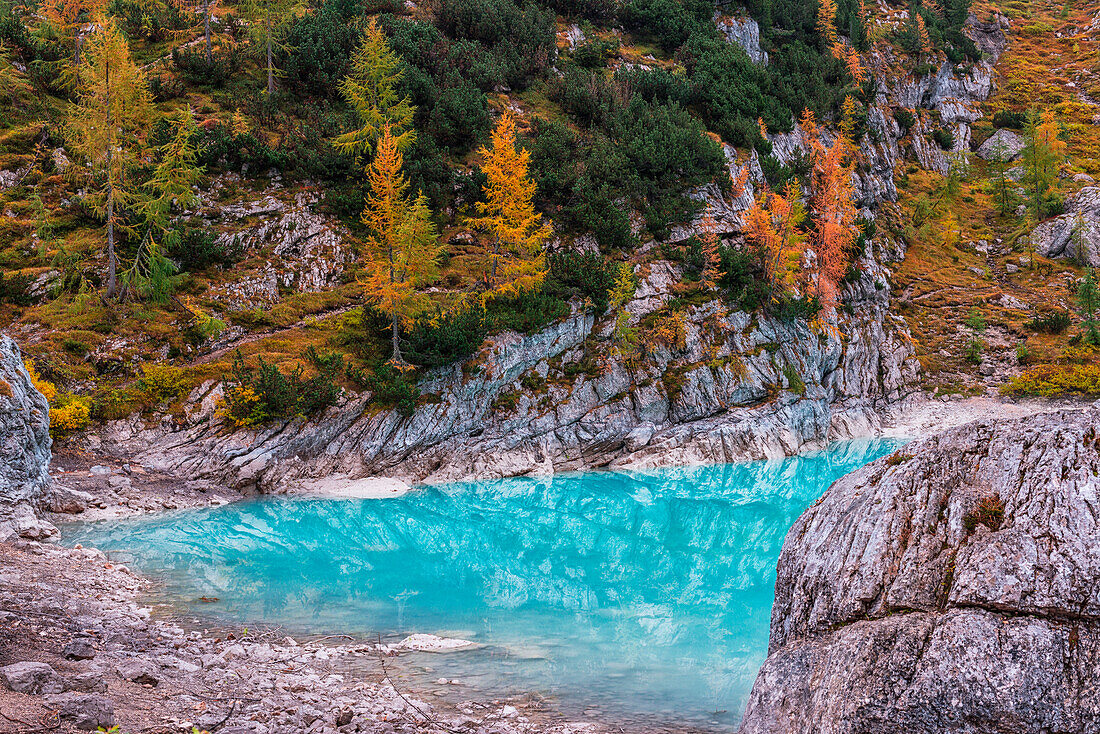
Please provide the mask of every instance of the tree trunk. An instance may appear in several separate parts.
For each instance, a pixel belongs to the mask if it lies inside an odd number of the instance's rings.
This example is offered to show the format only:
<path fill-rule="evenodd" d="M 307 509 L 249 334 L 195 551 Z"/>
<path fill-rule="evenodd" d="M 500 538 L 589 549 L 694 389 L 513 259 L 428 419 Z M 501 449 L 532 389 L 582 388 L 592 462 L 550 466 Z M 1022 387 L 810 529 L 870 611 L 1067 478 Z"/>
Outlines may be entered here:
<path fill-rule="evenodd" d="M 210 64 L 212 60 L 211 41 L 210 10 L 210 0 L 204 0 L 203 8 L 204 18 L 205 52 L 206 63 Z"/>
<path fill-rule="evenodd" d="M 115 248 L 114 221 L 114 186 L 109 172 L 107 196 L 107 230 L 108 234 L 107 241 L 108 267 L 106 298 L 115 298 L 117 287 L 116 278 L 117 262 Z M 111 153 L 108 149 L 108 165 L 110 167 Z"/>
<path fill-rule="evenodd" d="M 400 351 L 399 338 L 399 319 L 397 298 L 392 298 L 391 304 L 392 350 L 391 363 L 401 371 L 405 364 Z M 396 289 L 396 276 L 394 258 L 395 253 L 392 246 L 388 248 L 387 254 L 389 263 L 389 277 L 391 293 L 394 293 Z"/>
<path fill-rule="evenodd" d="M 400 351 L 399 340 L 399 332 L 398 317 L 395 308 L 392 318 L 392 353 L 391 362 L 399 366 L 403 365 L 404 361 Z"/>
<path fill-rule="evenodd" d="M 265 20 L 266 26 L 267 44 L 266 48 L 267 68 L 267 93 L 269 97 L 274 93 L 275 89 L 273 73 L 273 60 L 272 37 L 272 32 L 270 20 Z"/>
<path fill-rule="evenodd" d="M 494 285 L 497 274 L 498 264 L 500 252 L 500 244 L 498 239 L 494 245 L 491 256 L 490 265 L 490 270 L 487 285 L 490 289 Z"/>
<path fill-rule="evenodd" d="M 107 227 L 107 251 L 108 257 L 107 298 L 114 298 L 117 290 L 116 276 L 117 264 L 115 248 L 114 215 L 114 182 L 113 159 L 114 142 L 112 138 L 108 143 L 106 152 L 107 172 L 108 176 L 107 187 L 107 205 L 106 209 Z M 108 59 L 105 70 L 105 85 L 107 97 L 107 113 L 108 128 L 113 130 L 113 120 L 110 112 L 111 106 L 110 63 Z"/>

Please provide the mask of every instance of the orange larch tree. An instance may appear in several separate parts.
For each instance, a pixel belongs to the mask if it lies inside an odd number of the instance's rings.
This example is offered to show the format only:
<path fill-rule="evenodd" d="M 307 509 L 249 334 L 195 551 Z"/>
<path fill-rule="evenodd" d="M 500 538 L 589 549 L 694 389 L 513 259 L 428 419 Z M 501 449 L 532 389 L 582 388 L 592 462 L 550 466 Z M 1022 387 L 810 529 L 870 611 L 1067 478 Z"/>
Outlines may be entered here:
<path fill-rule="evenodd" d="M 859 235 L 851 176 L 853 169 L 846 140 L 840 136 L 815 163 L 813 191 L 811 202 L 814 226 L 813 245 L 817 255 L 817 292 L 823 307 L 829 312 L 835 309 L 840 283 L 849 269 L 851 249 Z"/>
<path fill-rule="evenodd" d="M 818 126 L 811 111 L 805 110 L 798 123 L 811 167 L 808 196 L 810 211 L 806 211 L 803 204 L 803 192 L 797 184 L 789 184 L 783 195 L 765 190 L 746 215 L 745 235 L 763 249 L 767 276 L 774 287 L 784 292 L 800 291 L 805 294 L 812 288 L 827 311 L 835 310 L 839 285 L 849 269 L 852 246 L 859 235 L 852 180 L 854 147 L 849 139 L 854 102 L 845 102 L 846 118 L 841 124 L 842 134 L 827 148 L 821 141 Z M 801 271 L 803 256 L 809 249 L 815 253 L 816 282 L 810 282 Z M 807 218 L 812 224 L 808 232 L 804 231 Z"/>
<path fill-rule="evenodd" d="M 717 287 L 717 281 L 720 263 L 720 239 L 718 233 L 718 225 L 715 219 L 708 213 L 703 218 L 700 224 L 700 232 L 698 236 L 702 247 L 704 264 L 700 277 L 700 281 L 706 288 L 713 289 Z"/>
<path fill-rule="evenodd" d="M 367 276 L 363 281 L 366 297 L 391 318 L 392 356 L 389 363 L 400 370 L 409 368 L 401 356 L 399 338 L 402 324 L 420 314 L 428 304 L 426 297 L 418 289 L 432 280 L 437 274 L 438 259 L 443 250 L 425 197 L 421 193 L 414 199 L 408 193 L 409 184 L 402 171 L 403 157 L 396 137 L 391 134 L 389 126 L 384 125 L 376 154 L 368 171 L 370 190 L 361 219 L 371 232 L 367 240 Z"/>
<path fill-rule="evenodd" d="M 837 34 L 836 25 L 837 7 L 836 0 L 819 0 L 817 20 L 817 30 L 826 48 L 831 48 L 837 41 Z"/>
<path fill-rule="evenodd" d="M 483 160 L 482 167 L 488 180 L 484 188 L 485 201 L 477 203 L 477 215 L 469 220 L 471 226 L 486 235 L 481 247 L 484 293 L 486 299 L 497 293 L 516 294 L 539 286 L 545 274 L 545 257 L 541 246 L 551 234 L 550 227 L 543 223 L 532 202 L 537 186 L 528 173 L 530 153 L 525 149 L 517 149 L 515 120 L 507 110 L 493 129 L 490 148 L 482 147 L 479 152 Z"/>

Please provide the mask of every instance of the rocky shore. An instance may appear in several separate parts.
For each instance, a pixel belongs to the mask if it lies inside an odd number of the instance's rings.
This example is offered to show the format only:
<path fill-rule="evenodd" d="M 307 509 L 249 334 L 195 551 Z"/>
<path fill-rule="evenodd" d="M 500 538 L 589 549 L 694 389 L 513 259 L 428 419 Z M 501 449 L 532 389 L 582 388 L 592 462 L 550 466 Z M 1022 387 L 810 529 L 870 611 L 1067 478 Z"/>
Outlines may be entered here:
<path fill-rule="evenodd" d="M 608 728 L 588 721 L 569 721 L 538 700 L 467 701 L 453 704 L 423 700 L 394 682 L 395 656 L 408 647 L 424 649 L 423 638 L 396 649 L 370 640 L 341 640 L 342 644 L 295 639 L 278 630 L 253 630 L 220 626 L 205 630 L 188 628 L 139 602 L 150 583 L 122 566 L 112 565 L 100 551 L 86 548 L 69 549 L 32 541 L 0 544 L 0 731 L 27 733 L 43 731 L 71 732 L 120 725 L 121 731 L 172 734 L 196 729 L 223 734 L 330 734 L 357 732 L 467 732 L 471 734 L 530 734 L 534 732 L 599 734 Z"/>
<path fill-rule="evenodd" d="M 169 609 L 155 609 L 142 604 L 152 584 L 91 548 L 64 548 L 47 542 L 59 533 L 53 522 L 70 516 L 107 517 L 224 502 L 242 497 L 237 491 L 218 494 L 210 483 L 180 479 L 133 463 L 100 461 L 78 452 L 65 451 L 53 462 L 45 399 L 33 386 L 14 341 L 0 336 L 0 457 L 0 733 L 92 731 L 117 726 L 129 733 L 209 731 L 224 734 L 330 734 L 356 732 L 459 732 L 502 734 L 600 732 L 601 725 L 563 720 L 538 700 L 444 703 L 421 700 L 395 686 L 385 660 L 413 648 L 426 650 L 423 638 L 396 645 L 341 637 L 341 644 L 295 639 L 275 630 L 259 631 L 215 625 L 205 630 L 182 626 Z"/>

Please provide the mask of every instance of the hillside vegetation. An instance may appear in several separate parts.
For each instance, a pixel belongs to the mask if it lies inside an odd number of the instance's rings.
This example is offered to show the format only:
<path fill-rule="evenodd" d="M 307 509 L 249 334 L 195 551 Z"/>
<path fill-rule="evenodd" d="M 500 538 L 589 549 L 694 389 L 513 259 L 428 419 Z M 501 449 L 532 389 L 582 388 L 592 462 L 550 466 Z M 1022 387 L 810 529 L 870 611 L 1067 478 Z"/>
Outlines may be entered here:
<path fill-rule="evenodd" d="M 101 420 L 174 408 L 204 379 L 227 380 L 224 414 L 238 426 L 312 413 L 336 402 L 340 390 L 369 391 L 377 405 L 408 411 L 423 399 L 416 382 L 426 370 L 460 361 L 472 371 L 485 336 L 507 329 L 530 334 L 581 307 L 617 321 L 603 352 L 630 355 L 683 339 L 682 308 L 718 298 L 731 308 L 812 322 L 819 331 L 834 329 L 856 261 L 877 231 L 909 246 L 890 286 L 915 338 L 928 381 L 943 390 L 972 390 L 988 382 L 990 355 L 997 355 L 997 382 L 1030 369 L 1008 389 L 1026 392 L 1074 391 L 1092 373 L 1094 328 L 1077 283 L 1084 269 L 1027 252 L 1030 228 L 1061 212 L 1067 197 L 1100 168 L 1093 94 L 1100 96 L 1095 3 L 980 5 L 958 0 L 893 7 L 846 1 L 767 0 L 717 7 L 708 0 L 436 0 L 420 3 L 391 0 L 200 0 L 54 0 L 25 4 L 0 1 L 0 233 L 0 320 L 26 349 L 51 400 L 57 436 Z M 959 151 L 945 176 L 905 159 L 897 173 L 900 201 L 883 207 L 874 225 L 852 185 L 882 84 L 935 74 L 944 62 L 965 70 L 983 55 L 962 29 L 971 11 L 984 20 L 1002 12 L 1010 18 L 1012 43 L 998 66 L 998 87 L 973 130 L 972 148 L 1001 127 L 1030 139 L 1020 174 Z M 659 258 L 679 262 L 685 274 L 668 306 L 634 324 L 615 316 L 636 288 L 638 269 Z M 738 233 L 701 214 L 713 196 L 753 198 Z M 769 61 L 757 61 L 723 32 L 752 18 Z M 769 138 L 795 130 L 803 142 L 798 156 L 780 156 Z M 954 148 L 948 129 L 933 125 L 936 142 Z M 891 114 L 904 127 L 916 111 L 896 107 Z"/>

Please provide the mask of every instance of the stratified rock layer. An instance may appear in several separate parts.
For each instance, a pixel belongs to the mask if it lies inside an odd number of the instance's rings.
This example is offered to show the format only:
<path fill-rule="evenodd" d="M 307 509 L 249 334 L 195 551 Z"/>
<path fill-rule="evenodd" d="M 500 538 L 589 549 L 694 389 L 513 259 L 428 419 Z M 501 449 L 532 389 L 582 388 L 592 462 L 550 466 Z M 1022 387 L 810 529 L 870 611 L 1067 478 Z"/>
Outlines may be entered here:
<path fill-rule="evenodd" d="M 7 335 L 0 335 L 0 514 L 8 514 L 15 505 L 36 500 L 49 481 L 48 471 L 51 454 L 51 439 L 49 433 L 49 407 L 45 398 L 34 386 L 26 369 L 18 346 Z"/>
<path fill-rule="evenodd" d="M 791 528 L 780 556 L 768 659 L 758 676 L 741 728 L 742 733 L 787 732 L 842 734 L 889 732 L 1100 732 L 1100 442 L 1100 408 L 994 423 L 973 423 L 913 444 L 840 480 Z M 990 508 L 1003 501 L 1003 519 L 977 513 L 981 504 Z"/>
<path fill-rule="evenodd" d="M 847 287 L 849 310 L 834 330 L 811 331 L 803 321 L 763 318 L 729 309 L 718 300 L 685 309 L 682 345 L 652 345 L 635 360 L 616 356 L 608 343 L 614 320 L 579 309 L 570 317 L 536 334 L 501 333 L 473 360 L 474 370 L 454 365 L 429 372 L 418 384 L 423 394 L 437 397 L 421 401 L 410 416 L 376 407 L 365 394 L 306 421 L 299 419 L 256 430 L 228 432 L 214 413 L 219 389 L 211 383 L 192 396 L 190 415 L 151 427 L 139 419 L 115 422 L 101 431 L 91 449 L 138 459 L 150 466 L 179 475 L 274 491 L 317 477 L 381 475 L 435 481 L 542 473 L 607 465 L 643 467 L 779 457 L 832 438 L 867 432 L 884 404 L 904 398 L 914 388 L 918 368 L 904 322 L 888 313 L 887 273 L 870 251 L 860 263 L 861 279 Z M 625 306 L 635 325 L 667 303 L 682 273 L 674 263 L 659 261 L 639 271 L 635 298 Z M 506 396 L 511 407 L 499 407 Z"/>

